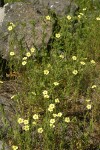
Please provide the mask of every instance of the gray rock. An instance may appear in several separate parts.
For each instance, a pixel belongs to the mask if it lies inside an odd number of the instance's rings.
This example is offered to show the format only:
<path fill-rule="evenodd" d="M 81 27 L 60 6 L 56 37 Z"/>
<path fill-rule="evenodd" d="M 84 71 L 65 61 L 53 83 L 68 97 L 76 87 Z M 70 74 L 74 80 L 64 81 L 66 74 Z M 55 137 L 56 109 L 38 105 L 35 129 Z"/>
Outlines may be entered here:
<path fill-rule="evenodd" d="M 7 58 L 8 57 L 8 53 L 12 48 L 18 55 L 19 53 L 18 48 L 20 51 L 22 47 L 27 51 L 33 46 L 34 46 L 39 49 L 43 46 L 47 45 L 48 42 L 52 34 L 52 27 L 53 23 L 49 21 L 46 21 L 43 15 L 37 12 L 31 4 L 24 3 L 20 2 L 16 2 L 16 3 L 9 4 L 5 6 L 5 16 L 3 20 L 2 25 L 0 28 L 0 51 L 2 56 L 3 54 L 3 58 Z M 7 29 L 11 22 L 15 24 L 14 32 L 10 31 Z"/>
<path fill-rule="evenodd" d="M 69 0 L 29 0 L 29 2 L 31 2 L 34 6 L 38 10 L 42 12 L 41 6 L 42 7 L 47 8 L 54 11 L 56 14 L 62 16 L 68 14 L 68 13 L 73 14 L 75 13 L 78 8 L 78 4 L 77 6 L 73 1 Z"/>

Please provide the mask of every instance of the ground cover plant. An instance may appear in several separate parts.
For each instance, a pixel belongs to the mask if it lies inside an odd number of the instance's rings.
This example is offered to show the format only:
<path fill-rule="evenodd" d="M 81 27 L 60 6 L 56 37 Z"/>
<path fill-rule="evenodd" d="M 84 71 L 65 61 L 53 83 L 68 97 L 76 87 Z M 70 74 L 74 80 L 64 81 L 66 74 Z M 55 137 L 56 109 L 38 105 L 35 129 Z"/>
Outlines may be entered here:
<path fill-rule="evenodd" d="M 99 73 L 100 65 L 100 19 L 99 4 L 97 0 L 93 5 L 90 1 L 84 2 L 76 1 L 80 6 L 79 12 L 77 12 L 75 16 L 68 15 L 61 18 L 57 16 L 55 18 L 51 11 L 44 19 L 48 22 L 53 21 L 53 22 L 57 21 L 56 26 L 48 46 L 43 45 L 40 51 L 34 45 L 27 51 L 26 49 L 20 50 L 20 56 L 19 58 L 14 50 L 13 52 L 14 41 L 12 41 L 11 50 L 9 53 L 9 63 L 10 73 L 15 74 L 15 77 L 7 73 L 8 80 L 14 80 L 20 84 L 22 90 L 18 91 L 11 96 L 11 100 L 15 101 L 16 107 L 16 113 L 14 117 L 15 123 L 15 128 L 9 127 L 6 140 L 9 144 L 12 150 L 71 150 L 100 150 L 99 139 L 99 119 L 100 95 L 99 97 L 100 89 L 100 71 Z M 11 35 L 15 32 L 18 25 L 11 22 L 8 26 L 8 30 Z M 4 119 L 4 127 L 9 126 L 6 120 L 4 115 L 3 106 L 1 106 L 2 115 Z M 6 81 L 0 80 L 0 87 Z"/>

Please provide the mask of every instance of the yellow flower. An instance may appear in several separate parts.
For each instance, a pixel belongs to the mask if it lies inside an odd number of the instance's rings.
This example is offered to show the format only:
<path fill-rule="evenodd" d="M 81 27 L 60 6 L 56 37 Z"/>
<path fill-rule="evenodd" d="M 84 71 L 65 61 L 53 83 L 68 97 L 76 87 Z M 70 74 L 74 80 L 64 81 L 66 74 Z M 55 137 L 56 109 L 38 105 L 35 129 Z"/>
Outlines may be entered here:
<path fill-rule="evenodd" d="M 49 70 L 44 70 L 44 74 L 47 75 L 49 74 Z"/>
<path fill-rule="evenodd" d="M 4 81 L 0 81 L 1 85 L 3 82 Z"/>
<path fill-rule="evenodd" d="M 72 73 L 75 75 L 79 74 L 78 73 L 77 69 L 76 71 L 75 69 Z"/>
<path fill-rule="evenodd" d="M 57 82 L 52 83 L 56 86 L 60 84 Z"/>
<path fill-rule="evenodd" d="M 21 118 L 19 118 L 18 121 L 19 124 L 23 123 L 24 120 Z"/>
<path fill-rule="evenodd" d="M 55 123 L 55 119 L 50 119 L 50 124 L 54 124 Z"/>
<path fill-rule="evenodd" d="M 52 112 L 55 107 L 55 104 L 50 104 L 48 110 L 48 111 Z"/>
<path fill-rule="evenodd" d="M 38 133 L 42 133 L 43 131 L 43 129 L 42 128 L 38 128 Z"/>
<path fill-rule="evenodd" d="M 26 54 L 27 57 L 30 57 L 31 55 L 30 51 L 29 53 L 28 51 Z"/>
<path fill-rule="evenodd" d="M 22 64 L 23 66 L 27 64 L 27 61 L 22 61 Z"/>
<path fill-rule="evenodd" d="M 57 114 L 53 114 L 53 116 L 54 118 L 58 116 Z"/>
<path fill-rule="evenodd" d="M 10 56 L 14 56 L 15 54 L 12 50 L 10 53 Z"/>
<path fill-rule="evenodd" d="M 50 127 L 54 128 L 56 126 L 54 124 L 50 123 Z"/>
<path fill-rule="evenodd" d="M 91 104 L 89 104 L 85 107 L 88 109 L 91 109 Z"/>
<path fill-rule="evenodd" d="M 55 103 L 59 103 L 60 102 L 58 98 L 56 98 L 55 101 Z"/>
<path fill-rule="evenodd" d="M 80 64 L 85 65 L 85 62 L 81 61 Z"/>
<path fill-rule="evenodd" d="M 48 110 L 48 111 L 52 112 L 53 110 L 53 109 L 49 107 Z"/>
<path fill-rule="evenodd" d="M 78 13 L 82 16 L 85 14 L 82 13 Z"/>
<path fill-rule="evenodd" d="M 87 10 L 87 8 L 83 8 L 83 11 Z"/>
<path fill-rule="evenodd" d="M 63 116 L 62 115 L 62 112 L 60 112 L 56 115 L 59 117 Z"/>
<path fill-rule="evenodd" d="M 50 108 L 54 109 L 55 108 L 55 104 L 50 104 L 49 107 Z"/>
<path fill-rule="evenodd" d="M 48 16 L 46 16 L 46 20 L 49 20 L 49 22 L 51 18 L 48 14 Z"/>
<path fill-rule="evenodd" d="M 95 61 L 93 60 L 89 61 L 93 64 L 95 64 Z"/>
<path fill-rule="evenodd" d="M 91 89 L 92 87 L 92 89 L 96 88 L 96 85 L 92 85 Z"/>
<path fill-rule="evenodd" d="M 18 148 L 18 146 L 12 145 L 12 150 L 17 150 Z"/>
<path fill-rule="evenodd" d="M 34 53 L 35 52 L 35 48 L 33 47 L 30 49 L 31 53 Z"/>
<path fill-rule="evenodd" d="M 28 120 L 24 120 L 23 122 L 26 126 L 29 122 Z"/>
<path fill-rule="evenodd" d="M 59 57 L 63 59 L 64 57 L 65 56 L 61 54 Z"/>
<path fill-rule="evenodd" d="M 100 20 L 100 17 L 97 17 L 96 20 Z"/>
<path fill-rule="evenodd" d="M 48 91 L 44 90 L 43 93 L 43 95 L 47 95 L 48 93 Z"/>
<path fill-rule="evenodd" d="M 36 119 L 40 119 L 39 118 L 38 114 L 34 114 L 33 117 L 33 119 L 38 120 Z"/>
<path fill-rule="evenodd" d="M 78 15 L 79 20 L 81 17 L 81 15 Z"/>
<path fill-rule="evenodd" d="M 38 124 L 34 121 L 31 123 L 34 125 Z"/>
<path fill-rule="evenodd" d="M 10 31 L 14 28 L 11 26 L 12 25 L 8 26 L 8 30 Z"/>
<path fill-rule="evenodd" d="M 49 98 L 49 95 L 44 95 L 44 98 Z"/>
<path fill-rule="evenodd" d="M 15 24 L 11 22 L 10 25 L 12 25 L 13 29 L 15 26 Z"/>
<path fill-rule="evenodd" d="M 72 56 L 73 61 L 74 60 L 77 60 L 77 57 L 76 56 Z"/>
<path fill-rule="evenodd" d="M 60 36 L 60 33 L 57 33 L 55 34 L 56 38 L 60 38 L 61 34 Z"/>
<path fill-rule="evenodd" d="M 23 130 L 28 131 L 29 129 L 29 125 L 26 125 L 22 127 Z"/>
<path fill-rule="evenodd" d="M 64 121 L 68 123 L 70 122 L 70 118 L 69 117 L 65 117 L 65 120 Z"/>
<path fill-rule="evenodd" d="M 90 102 L 91 100 L 90 99 L 86 99 L 86 102 Z"/>
<path fill-rule="evenodd" d="M 27 60 L 27 57 L 23 57 L 23 60 Z"/>
<path fill-rule="evenodd" d="M 67 18 L 69 20 L 71 20 L 72 19 L 70 15 L 68 15 Z"/>

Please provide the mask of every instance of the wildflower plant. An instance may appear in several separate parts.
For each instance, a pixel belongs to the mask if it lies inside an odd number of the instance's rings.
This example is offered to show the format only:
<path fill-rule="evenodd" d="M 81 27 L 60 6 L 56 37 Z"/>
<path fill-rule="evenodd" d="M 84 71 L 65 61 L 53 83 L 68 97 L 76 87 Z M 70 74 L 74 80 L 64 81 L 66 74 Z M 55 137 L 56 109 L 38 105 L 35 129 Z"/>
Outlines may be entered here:
<path fill-rule="evenodd" d="M 15 98 L 10 99 L 16 102 L 17 107 L 16 110 L 17 113 L 15 117 L 16 127 L 15 129 L 9 128 L 9 133 L 11 134 L 13 149 L 33 150 L 37 149 L 52 150 L 56 149 L 60 150 L 67 149 L 69 150 L 74 149 L 80 149 L 84 150 L 89 148 L 90 146 L 92 134 L 95 130 L 94 131 L 95 122 L 97 122 L 99 106 L 98 98 L 94 98 L 95 92 L 98 96 L 98 92 L 99 88 L 98 83 L 96 83 L 95 78 L 98 74 L 96 70 L 97 65 L 99 62 L 99 54 L 100 42 L 99 44 L 100 35 L 97 29 L 99 29 L 99 21 L 98 16 L 95 11 L 92 18 L 89 13 L 91 4 L 88 6 L 86 2 L 85 6 L 82 6 L 81 10 L 73 16 L 69 15 L 61 17 L 57 16 L 55 19 L 53 12 L 45 16 L 45 22 L 50 22 L 53 20 L 55 23 L 54 31 L 49 44 L 47 47 L 43 47 L 39 50 L 33 45 L 28 49 L 22 49 L 20 54 L 20 58 L 17 57 L 16 51 L 14 51 L 14 41 L 12 41 L 11 47 L 13 47 L 9 53 L 10 61 L 9 65 L 10 67 L 14 65 L 16 71 L 21 72 L 21 76 L 16 80 L 20 81 L 22 90 L 16 94 Z M 14 34 L 16 27 L 12 24 L 9 25 L 12 27 L 7 28 L 10 34 Z M 13 144 L 15 141 L 17 144 Z M 80 4 L 80 1 L 77 2 Z"/>

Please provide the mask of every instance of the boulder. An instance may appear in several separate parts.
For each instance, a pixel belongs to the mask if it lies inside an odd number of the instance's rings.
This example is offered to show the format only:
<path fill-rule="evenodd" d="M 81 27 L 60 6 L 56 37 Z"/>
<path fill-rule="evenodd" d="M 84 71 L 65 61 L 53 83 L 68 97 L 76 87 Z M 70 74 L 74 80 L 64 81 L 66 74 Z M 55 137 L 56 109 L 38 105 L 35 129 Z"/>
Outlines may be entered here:
<path fill-rule="evenodd" d="M 2 58 L 7 59 L 8 57 L 9 51 L 16 51 L 18 58 L 20 54 L 20 52 L 25 51 L 27 52 L 33 46 L 40 50 L 42 48 L 47 47 L 48 43 L 49 42 L 52 35 L 52 33 L 54 30 L 54 22 L 52 21 L 47 21 L 45 17 L 45 16 L 49 14 L 49 11 L 53 11 L 57 15 L 61 17 L 69 13 L 74 14 L 78 8 L 78 6 L 74 3 L 73 3 L 69 0 L 61 0 L 63 1 L 57 0 L 50 0 L 52 1 L 46 0 L 30 0 L 27 2 L 18 2 L 6 4 L 2 9 L 1 11 L 3 15 L 0 15 L 0 54 Z M 15 26 L 13 30 L 12 31 L 8 31 L 8 26 L 12 24 L 9 23 L 13 23 Z"/>
<path fill-rule="evenodd" d="M 53 24 L 51 21 L 47 21 L 43 15 L 37 12 L 31 4 L 19 2 L 14 3 L 10 4 L 9 4 L 4 7 L 5 11 L 5 13 L 3 21 L 1 24 L 0 29 L 0 52 L 2 56 L 3 54 L 3 58 L 7 58 L 8 56 L 9 51 L 16 51 L 17 55 L 23 48 L 26 52 L 27 51 L 33 46 L 34 46 L 38 49 L 39 49 L 43 46 L 47 45 L 48 42 L 52 34 L 52 28 Z M 9 23 L 13 23 L 15 26 L 13 30 L 11 31 L 8 30 L 8 26 L 12 25 Z M 48 15 L 48 12 L 47 13 Z"/>

